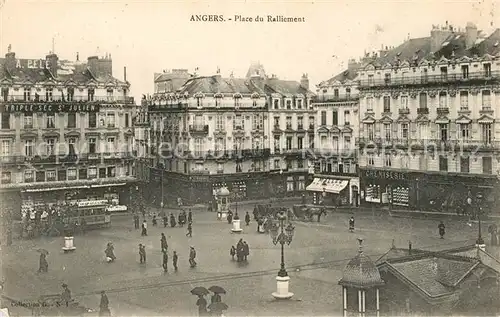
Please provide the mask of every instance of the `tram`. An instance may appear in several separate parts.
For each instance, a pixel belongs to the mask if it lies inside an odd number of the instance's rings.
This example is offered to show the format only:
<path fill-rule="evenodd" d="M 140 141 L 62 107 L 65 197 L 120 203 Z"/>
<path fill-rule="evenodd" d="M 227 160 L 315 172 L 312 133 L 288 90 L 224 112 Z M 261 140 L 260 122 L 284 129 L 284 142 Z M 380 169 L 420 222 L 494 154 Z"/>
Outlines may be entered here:
<path fill-rule="evenodd" d="M 110 211 L 108 209 L 109 204 L 108 200 L 89 200 L 85 201 L 81 201 L 76 204 L 69 213 L 64 219 L 64 224 L 69 226 L 76 225 L 80 226 L 85 224 L 85 228 L 96 228 L 109 227 L 111 223 Z"/>

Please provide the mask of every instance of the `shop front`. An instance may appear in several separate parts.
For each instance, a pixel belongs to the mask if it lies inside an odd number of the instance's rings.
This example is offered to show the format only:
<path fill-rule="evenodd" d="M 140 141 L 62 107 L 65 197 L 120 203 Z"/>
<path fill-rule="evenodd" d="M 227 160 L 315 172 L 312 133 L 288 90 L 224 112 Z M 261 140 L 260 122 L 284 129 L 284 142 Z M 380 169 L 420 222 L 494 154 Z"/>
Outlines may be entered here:
<path fill-rule="evenodd" d="M 415 174 L 397 171 L 370 169 L 360 169 L 361 203 L 364 204 L 390 204 L 405 207 L 409 207 L 415 204 L 416 200 L 410 193 L 415 193 L 414 187 L 416 176 Z"/>
<path fill-rule="evenodd" d="M 327 206 L 338 206 L 347 205 L 351 204 L 350 185 L 350 178 L 346 177 L 337 177 L 314 177 L 313 181 L 305 188 L 312 196 L 312 204 L 323 204 Z"/>

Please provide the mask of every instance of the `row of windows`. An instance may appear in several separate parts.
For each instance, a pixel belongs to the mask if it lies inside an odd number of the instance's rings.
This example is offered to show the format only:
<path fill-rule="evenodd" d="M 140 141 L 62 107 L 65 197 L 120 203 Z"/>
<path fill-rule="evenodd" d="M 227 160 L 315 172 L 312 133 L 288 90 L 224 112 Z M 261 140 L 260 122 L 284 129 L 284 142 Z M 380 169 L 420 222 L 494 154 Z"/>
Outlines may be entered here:
<path fill-rule="evenodd" d="M 219 107 L 222 106 L 223 102 L 223 97 L 216 96 L 214 97 L 215 103 L 215 107 Z M 196 99 L 196 103 L 198 108 L 202 108 L 204 105 L 204 98 L 200 96 L 201 97 L 195 97 Z M 233 99 L 235 108 L 239 108 L 242 104 L 241 99 L 241 97 L 234 97 Z M 257 108 L 258 104 L 258 98 L 252 98 L 252 106 Z M 208 106 L 210 106 L 210 103 L 208 103 Z"/>
<path fill-rule="evenodd" d="M 410 159 L 408 155 L 404 155 L 395 158 L 392 154 L 385 154 L 383 162 L 385 167 L 392 167 L 396 160 L 400 160 L 400 167 L 404 169 L 408 169 L 410 165 Z M 493 174 L 492 161 L 492 157 L 482 157 L 482 174 Z M 470 157 L 466 156 L 460 156 L 460 173 L 470 173 Z M 449 169 L 449 157 L 441 155 L 439 158 L 439 171 L 443 171 L 447 172 Z M 367 157 L 367 166 L 375 166 L 375 155 L 369 154 Z"/>
<path fill-rule="evenodd" d="M 483 90 L 481 95 L 482 97 L 482 109 L 484 110 L 491 109 L 492 105 L 491 92 L 490 90 Z M 469 91 L 460 91 L 459 97 L 460 99 L 460 110 L 469 110 Z M 438 99 L 439 100 L 438 107 L 441 108 L 448 108 L 448 96 L 447 92 L 440 92 Z M 422 109 L 428 108 L 428 93 L 419 93 L 419 108 Z M 383 112 L 391 112 L 391 96 L 383 96 Z M 408 109 L 408 96 L 401 96 L 399 103 L 399 109 Z M 367 97 L 366 99 L 367 111 L 373 111 L 374 97 Z"/>
<path fill-rule="evenodd" d="M 53 88 L 45 88 L 45 94 L 40 95 L 36 92 L 33 93 L 31 88 L 24 88 L 22 95 L 18 95 L 10 93 L 8 87 L 1 88 L 1 97 L 4 102 L 11 101 L 71 101 L 84 100 L 81 98 L 75 98 L 75 87 L 70 87 L 66 88 L 66 93 L 62 92 L 60 96 L 55 94 Z M 86 101 L 94 101 L 95 93 L 95 88 L 88 88 L 87 90 Z M 115 90 L 112 88 L 106 88 L 106 95 L 110 101 L 114 101 L 113 95 Z M 124 96 L 126 94 L 128 89 L 123 89 Z"/>
<path fill-rule="evenodd" d="M 100 114 L 99 124 L 100 128 L 105 126 L 111 128 L 116 128 L 116 118 L 115 113 L 107 113 L 106 115 Z M 23 129 L 34 129 L 34 122 L 35 118 L 33 113 L 24 113 L 23 116 Z M 45 116 L 45 124 L 44 128 L 57 128 L 57 122 L 55 113 L 47 113 Z M 68 113 L 66 119 L 66 128 L 77 128 L 77 113 Z M 10 121 L 11 117 L 10 113 L 1 113 L 1 129 L 11 129 L 11 125 Z M 88 128 L 97 128 L 97 113 L 92 112 L 88 114 Z M 124 124 L 126 128 L 130 126 L 130 116 L 127 112 L 125 114 Z"/>
<path fill-rule="evenodd" d="M 331 113 L 332 121 L 332 125 L 335 126 L 339 124 L 338 115 L 338 114 L 337 110 L 333 110 Z M 325 110 L 321 111 L 321 124 L 322 126 L 326 126 L 327 124 L 327 112 L 328 111 Z M 344 113 L 344 125 L 350 125 L 350 112 L 349 110 L 345 110 Z"/>
<path fill-rule="evenodd" d="M 75 168 L 47 170 L 45 171 L 28 170 L 24 171 L 23 180 L 24 183 L 40 182 L 59 181 L 82 180 L 102 178 L 109 178 L 116 177 L 116 166 L 109 166 L 100 168 L 95 167 L 83 168 L 79 169 Z M 2 184 L 8 184 L 12 182 L 12 172 L 8 171 L 3 171 L 1 181 Z"/>
<path fill-rule="evenodd" d="M 301 136 L 298 136 L 295 138 L 291 136 L 287 136 L 285 139 L 285 149 L 287 150 L 298 149 L 305 149 L 306 147 L 305 141 L 305 137 Z M 280 151 L 282 147 L 281 140 L 281 136 L 275 134 L 274 139 L 274 149 L 275 153 Z M 310 135 L 308 138 L 308 147 L 310 148 L 314 148 L 314 135 Z M 296 139 L 296 142 L 294 142 L 294 139 Z"/>
<path fill-rule="evenodd" d="M 280 99 L 274 98 L 273 101 L 273 109 L 277 110 L 280 109 L 285 109 L 289 110 L 296 109 L 302 109 L 306 107 L 307 105 L 307 100 L 305 101 L 302 99 Z M 309 106 L 311 103 L 311 101 L 309 101 Z"/>

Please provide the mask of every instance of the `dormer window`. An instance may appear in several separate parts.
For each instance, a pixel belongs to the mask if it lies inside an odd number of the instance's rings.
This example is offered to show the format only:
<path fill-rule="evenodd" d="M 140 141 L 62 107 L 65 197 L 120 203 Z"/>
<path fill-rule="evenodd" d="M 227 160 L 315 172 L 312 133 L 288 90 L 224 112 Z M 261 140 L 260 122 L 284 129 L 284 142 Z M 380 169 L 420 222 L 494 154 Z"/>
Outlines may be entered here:
<path fill-rule="evenodd" d="M 70 87 L 68 88 L 67 89 L 67 100 L 69 101 L 73 101 L 74 99 L 74 87 Z"/>
<path fill-rule="evenodd" d="M 114 100 L 113 96 L 114 90 L 115 89 L 109 88 L 106 90 L 107 94 L 107 101 L 110 102 L 114 101 Z"/>
<path fill-rule="evenodd" d="M 275 110 L 279 109 L 279 99 L 274 99 L 273 103 L 274 107 Z"/>
<path fill-rule="evenodd" d="M 6 87 L 1 89 L 2 99 L 5 103 L 6 102 L 8 101 L 9 89 L 10 88 Z"/>
<path fill-rule="evenodd" d="M 216 95 L 215 98 L 215 105 L 216 107 L 220 107 L 222 103 L 222 96 L 218 95 Z"/>
<path fill-rule="evenodd" d="M 491 64 L 489 63 L 485 63 L 487 64 L 483 64 L 484 76 L 487 77 L 491 77 Z"/>
<path fill-rule="evenodd" d="M 302 109 L 302 99 L 298 99 L 297 102 L 297 107 L 298 109 Z"/>
<path fill-rule="evenodd" d="M 348 87 L 346 89 L 346 96 L 349 97 L 351 93 L 351 89 L 352 88 Z"/>
<path fill-rule="evenodd" d="M 24 88 L 24 101 L 31 101 L 31 89 L 29 88 Z"/>
<path fill-rule="evenodd" d="M 390 84 L 391 80 L 391 75 L 390 73 L 386 73 L 384 79 L 384 83 L 386 84 Z"/>
<path fill-rule="evenodd" d="M 232 97 L 234 98 L 234 102 L 235 108 L 239 108 L 241 105 L 241 98 L 242 98 L 241 94 L 236 94 Z"/>
<path fill-rule="evenodd" d="M 197 107 L 200 108 L 204 105 L 203 104 L 202 96 L 198 96 L 196 97 Z"/>
<path fill-rule="evenodd" d="M 338 98 L 339 96 L 339 89 L 335 88 L 337 89 L 334 89 L 334 98 Z"/>
<path fill-rule="evenodd" d="M 291 100 L 286 100 L 286 109 L 290 110 L 291 108 Z"/>
<path fill-rule="evenodd" d="M 94 96 L 95 92 L 94 88 L 88 88 L 88 101 L 94 101 Z"/>
<path fill-rule="evenodd" d="M 53 89 L 51 88 L 46 88 L 46 101 L 53 101 Z"/>

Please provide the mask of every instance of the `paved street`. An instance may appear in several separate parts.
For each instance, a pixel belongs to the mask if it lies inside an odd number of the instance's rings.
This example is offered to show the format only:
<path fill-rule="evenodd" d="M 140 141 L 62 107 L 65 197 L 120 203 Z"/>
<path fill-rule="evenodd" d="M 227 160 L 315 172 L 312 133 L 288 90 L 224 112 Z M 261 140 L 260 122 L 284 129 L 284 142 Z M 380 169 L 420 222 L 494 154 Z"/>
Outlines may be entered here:
<path fill-rule="evenodd" d="M 406 247 L 410 239 L 414 248 L 429 247 L 436 250 L 448 247 L 454 247 L 472 243 L 477 235 L 477 227 L 467 225 L 463 222 L 447 223 L 447 238 L 441 241 L 437 234 L 437 222 L 433 221 L 392 218 L 385 215 L 356 215 L 356 233 L 349 233 L 347 229 L 349 214 L 330 214 L 320 223 L 309 223 L 297 222 L 294 240 L 285 250 L 285 257 L 291 278 L 291 291 L 296 294 L 291 302 L 275 302 L 270 294 L 276 289 L 275 277 L 279 267 L 279 246 L 273 245 L 269 236 L 257 233 L 254 221 L 241 235 L 231 234 L 229 224 L 217 221 L 215 213 L 201 212 L 194 213 L 193 238 L 185 237 L 186 228 L 153 228 L 149 222 L 148 237 L 141 237 L 139 230 L 134 230 L 131 216 L 113 216 L 112 228 L 92 231 L 83 236 L 75 236 L 76 252 L 64 255 L 61 249 L 63 242 L 62 238 L 48 238 L 30 241 L 16 240 L 13 245 L 2 251 L 2 275 L 6 278 L 5 293 L 12 298 L 28 300 L 43 294 L 60 294 L 62 282 L 68 284 L 75 298 L 89 308 L 97 308 L 99 303 L 99 290 L 107 290 L 113 315 L 197 315 L 196 298 L 188 292 L 195 286 L 221 285 L 229 292 L 222 300 L 230 306 L 227 315 L 239 316 L 248 315 L 331 315 L 340 312 L 341 303 L 340 290 L 337 284 L 346 261 L 357 253 L 357 237 L 363 237 L 366 251 L 374 260 L 390 248 L 393 238 L 397 246 Z M 179 271 L 174 273 L 171 264 L 167 274 L 161 269 L 160 232 L 167 234 L 170 257 L 173 249 L 179 253 Z M 249 263 L 241 265 L 230 260 L 229 251 L 231 245 L 235 245 L 239 238 L 246 240 L 250 247 Z M 49 273 L 38 274 L 38 248 L 48 249 Z M 104 250 L 107 242 L 114 242 L 117 262 L 109 264 L 104 261 Z M 188 264 L 189 245 L 196 246 L 198 267 L 191 269 Z M 148 261 L 145 266 L 138 263 L 138 243 L 146 244 Z M 253 205 L 240 206 L 240 217 L 244 219 L 244 211 L 252 211 Z"/>

